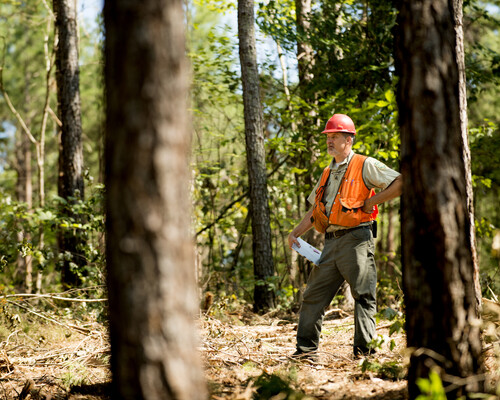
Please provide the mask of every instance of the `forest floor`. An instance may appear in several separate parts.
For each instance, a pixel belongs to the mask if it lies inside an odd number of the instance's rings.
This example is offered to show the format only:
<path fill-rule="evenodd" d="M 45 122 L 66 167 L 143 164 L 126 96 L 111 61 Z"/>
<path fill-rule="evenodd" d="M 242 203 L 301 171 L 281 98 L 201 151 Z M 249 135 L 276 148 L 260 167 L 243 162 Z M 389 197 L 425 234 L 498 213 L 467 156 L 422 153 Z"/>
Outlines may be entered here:
<path fill-rule="evenodd" d="M 405 337 L 403 333 L 389 334 L 391 322 L 382 320 L 378 323 L 377 332 L 385 341 L 374 356 L 355 360 L 352 354 L 352 343 L 354 324 L 352 315 L 339 311 L 331 312 L 324 321 L 318 361 L 295 361 L 289 356 L 294 353 L 297 316 L 278 312 L 262 316 L 256 315 L 245 309 L 235 312 L 225 312 L 217 318 L 205 314 L 200 320 L 200 349 L 205 366 L 211 399 L 249 400 L 253 398 L 281 400 L 310 399 L 407 399 L 405 348 Z M 102 400 L 109 399 L 110 374 L 109 367 L 110 350 L 105 327 L 98 323 L 78 324 L 70 320 L 64 322 L 36 321 L 32 320 L 31 329 L 21 325 L 0 331 L 0 399 L 37 399 Z M 498 383 L 500 370 L 499 345 L 490 343 L 486 347 L 486 362 L 493 386 Z"/>
<path fill-rule="evenodd" d="M 409 352 L 406 348 L 406 337 L 402 329 L 392 329 L 401 321 L 381 319 L 377 324 L 378 347 L 375 355 L 355 359 L 353 352 L 354 319 L 352 314 L 338 309 L 330 309 L 326 314 L 323 325 L 318 359 L 313 362 L 306 360 L 298 361 L 291 356 L 295 351 L 298 315 L 275 311 L 261 317 L 249 311 L 227 313 L 217 319 L 206 316 L 202 325 L 203 344 L 202 349 L 212 400 L 229 399 L 234 400 L 269 399 L 277 400 L 316 399 L 332 400 L 343 399 L 408 399 L 406 378 Z M 486 386 L 489 393 L 500 393 L 500 304 L 484 299 L 483 307 L 484 359 L 488 374 Z M 496 395 L 478 394 L 486 399 L 500 399 Z M 425 399 L 437 399 L 442 397 L 425 397 Z"/>
<path fill-rule="evenodd" d="M 242 400 L 251 399 L 256 392 L 264 399 L 283 393 L 275 399 L 299 399 L 303 398 L 326 399 L 407 399 L 407 384 L 403 378 L 405 373 L 404 360 L 405 338 L 403 334 L 393 334 L 375 355 L 368 358 L 355 359 L 353 355 L 352 344 L 354 325 L 353 316 L 340 311 L 330 313 L 323 323 L 322 335 L 318 359 L 314 361 L 304 360 L 298 361 L 289 356 L 295 352 L 296 316 L 284 315 L 280 317 L 276 315 L 269 315 L 260 317 L 250 313 L 235 314 L 236 321 L 227 323 L 214 319 L 206 319 L 203 325 L 203 353 L 213 399 L 234 399 Z M 390 323 L 380 323 L 377 329 L 377 334 L 388 336 Z M 389 350 L 390 340 L 394 340 L 393 350 Z"/>

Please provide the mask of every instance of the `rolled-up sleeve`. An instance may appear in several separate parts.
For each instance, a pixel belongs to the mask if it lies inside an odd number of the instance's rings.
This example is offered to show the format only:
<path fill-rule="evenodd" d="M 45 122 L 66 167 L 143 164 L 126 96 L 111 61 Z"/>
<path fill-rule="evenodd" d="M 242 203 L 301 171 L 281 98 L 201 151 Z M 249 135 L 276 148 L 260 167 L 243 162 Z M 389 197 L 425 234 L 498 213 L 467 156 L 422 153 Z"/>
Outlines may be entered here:
<path fill-rule="evenodd" d="M 371 157 L 368 157 L 365 162 L 363 166 L 363 172 L 362 170 L 363 179 L 365 183 L 369 189 L 375 188 L 384 189 L 392 183 L 400 174 L 400 173 L 388 167 L 381 162 Z"/>

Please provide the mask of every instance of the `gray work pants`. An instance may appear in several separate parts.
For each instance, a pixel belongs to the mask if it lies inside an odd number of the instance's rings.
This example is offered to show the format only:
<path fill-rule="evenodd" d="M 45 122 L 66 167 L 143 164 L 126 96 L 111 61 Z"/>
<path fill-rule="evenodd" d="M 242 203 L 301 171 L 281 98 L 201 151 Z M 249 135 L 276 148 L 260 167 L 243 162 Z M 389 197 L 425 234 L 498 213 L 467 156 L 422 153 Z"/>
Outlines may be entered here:
<path fill-rule="evenodd" d="M 349 283 L 355 303 L 354 317 L 355 321 L 354 346 L 365 347 L 375 336 L 376 290 L 377 275 L 374 257 L 374 243 L 372 233 L 369 228 L 361 228 L 352 231 L 338 238 L 327 239 L 319 263 L 311 272 L 303 298 L 297 334 L 297 350 L 302 352 L 315 351 L 318 347 L 322 324 L 325 310 L 330 304 L 345 279 Z"/>

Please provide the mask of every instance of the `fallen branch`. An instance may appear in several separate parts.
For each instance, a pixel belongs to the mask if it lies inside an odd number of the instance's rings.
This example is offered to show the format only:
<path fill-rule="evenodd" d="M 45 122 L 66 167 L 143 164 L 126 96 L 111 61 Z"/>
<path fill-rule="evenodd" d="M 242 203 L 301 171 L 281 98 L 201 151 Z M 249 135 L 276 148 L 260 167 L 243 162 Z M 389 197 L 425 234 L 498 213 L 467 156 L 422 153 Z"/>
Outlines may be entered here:
<path fill-rule="evenodd" d="M 330 317 L 334 314 L 340 318 L 345 318 L 350 316 L 350 314 L 339 308 L 334 308 L 336 309 L 332 309 L 326 312 L 324 318 L 326 319 Z"/>
<path fill-rule="evenodd" d="M 69 324 L 64 324 L 52 318 L 50 318 L 42 314 L 36 312 L 30 309 L 15 302 L 8 300 L 7 301 L 8 303 L 16 306 L 43 319 L 47 320 L 58 325 L 78 331 L 80 333 L 86 334 L 90 334 L 92 331 L 88 329 L 79 327 L 75 325 Z"/>
<path fill-rule="evenodd" d="M 381 325 L 377 325 L 376 328 L 378 330 L 387 328 L 391 327 L 394 323 L 395 322 L 391 322 Z"/>
<path fill-rule="evenodd" d="M 47 298 L 51 299 L 67 301 L 72 302 L 83 302 L 87 303 L 96 302 L 105 302 L 109 300 L 105 298 L 101 299 L 84 299 L 70 298 L 53 295 L 45 294 L 11 294 L 13 295 L 8 295 L 0 296 L 0 299 L 5 298 Z"/>

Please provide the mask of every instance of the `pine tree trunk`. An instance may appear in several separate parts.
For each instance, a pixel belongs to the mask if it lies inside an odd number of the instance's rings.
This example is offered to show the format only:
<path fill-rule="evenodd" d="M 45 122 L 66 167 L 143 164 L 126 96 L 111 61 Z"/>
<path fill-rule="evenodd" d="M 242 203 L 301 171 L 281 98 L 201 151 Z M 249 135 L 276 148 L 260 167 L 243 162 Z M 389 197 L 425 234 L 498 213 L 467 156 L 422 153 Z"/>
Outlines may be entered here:
<path fill-rule="evenodd" d="M 245 131 L 247 160 L 250 194 L 252 222 L 254 274 L 256 283 L 254 290 L 254 311 L 259 312 L 264 312 L 275 307 L 275 295 L 267 280 L 274 276 L 274 266 L 271 242 L 270 215 L 268 197 L 264 136 L 260 98 L 260 89 L 255 40 L 253 0 L 238 0 L 238 23 L 239 49 L 243 88 Z"/>
<path fill-rule="evenodd" d="M 71 209 L 73 204 L 84 197 L 82 134 L 79 80 L 78 31 L 76 7 L 76 0 L 53 0 L 56 30 L 59 38 L 56 55 L 56 72 L 58 107 L 58 112 L 62 125 L 60 129 L 58 195 L 67 201 L 68 205 L 61 207 L 62 213 L 70 218 L 78 219 Z M 82 267 L 86 264 L 81 248 L 84 244 L 81 231 L 77 229 L 59 231 L 58 240 L 60 253 L 70 254 L 72 258 L 64 257 L 62 268 L 62 281 L 65 286 L 70 287 L 81 285 L 80 271 L 76 271 L 74 266 Z"/>
<path fill-rule="evenodd" d="M 480 314 L 482 297 L 480 284 L 479 267 L 476 245 L 476 238 L 474 220 L 473 189 L 472 185 L 471 156 L 468 138 L 467 96 L 466 91 L 465 59 L 464 40 L 462 0 L 453 0 L 453 5 L 455 21 L 456 43 L 457 60 L 459 77 L 460 120 L 463 145 L 463 157 L 466 170 L 466 181 L 467 203 L 471 223 L 469 232 L 470 238 L 474 271 L 474 278 L 476 301 L 476 310 L 478 317 Z"/>
<path fill-rule="evenodd" d="M 295 0 L 296 16 L 296 24 L 300 35 L 297 40 L 297 58 L 299 74 L 299 80 L 303 91 L 307 90 L 307 86 L 314 80 L 313 68 L 315 59 L 314 58 L 314 52 L 312 46 L 305 38 L 309 35 L 310 25 L 310 21 L 312 6 L 312 0 Z"/>
<path fill-rule="evenodd" d="M 16 159 L 15 165 L 17 174 L 16 187 L 16 197 L 19 202 L 26 203 L 28 212 L 32 212 L 33 204 L 32 169 L 31 165 L 32 157 L 31 148 L 32 144 L 23 132 L 19 130 L 19 135 L 16 139 L 16 147 L 15 151 Z M 17 259 L 17 268 L 24 276 L 25 287 L 26 293 L 32 293 L 33 289 L 33 270 L 32 255 L 28 254 L 24 256 L 19 251 Z M 32 239 L 29 232 L 24 232 L 20 226 L 17 234 L 19 245 L 25 241 L 28 242 Z M 25 100 L 25 104 L 29 104 L 29 98 L 26 93 Z M 31 126 L 31 120 L 27 123 Z"/>
<path fill-rule="evenodd" d="M 396 234 L 395 207 L 393 201 L 389 201 L 386 205 L 387 213 L 387 228 L 386 247 L 385 252 L 387 255 L 387 271 L 393 278 L 396 274 L 396 265 L 395 263 L 397 247 L 396 240 Z"/>
<path fill-rule="evenodd" d="M 312 168 L 310 168 L 316 161 L 320 155 L 318 149 L 317 136 L 319 124 L 316 107 L 317 107 L 317 97 L 315 92 L 312 88 L 314 80 L 314 74 L 313 69 L 315 62 L 314 50 L 308 40 L 310 33 L 312 4 L 312 0 L 295 0 L 297 36 L 297 58 L 299 81 L 299 95 L 305 103 L 310 105 L 308 109 L 301 107 L 301 117 L 297 122 L 298 127 L 297 133 L 306 139 L 308 143 L 308 147 L 306 151 L 301 153 L 296 167 L 310 170 L 308 174 L 303 175 L 304 179 L 303 183 L 309 187 L 314 187 L 315 181 Z M 319 244 L 321 236 L 314 230 L 310 230 L 306 235 L 307 241 L 316 246 Z M 302 215 L 309 210 L 310 204 L 304 200 L 304 209 L 300 211 Z"/>
<path fill-rule="evenodd" d="M 308 144 L 306 151 L 299 152 L 298 159 L 293 161 L 297 168 L 302 169 L 306 169 L 309 171 L 304 175 L 296 175 L 298 181 L 303 185 L 307 187 L 313 188 L 315 184 L 314 171 L 312 167 L 320 155 L 317 139 L 317 135 L 320 123 L 318 119 L 317 108 L 317 95 L 313 89 L 314 75 L 313 69 L 315 62 L 314 50 L 308 39 L 310 33 L 312 4 L 312 0 L 295 0 L 297 36 L 297 58 L 299 81 L 299 94 L 305 104 L 309 104 L 311 108 L 308 110 L 301 106 L 301 116 L 297 122 L 297 134 L 306 139 Z M 314 228 L 304 234 L 304 240 L 316 247 L 322 247 L 324 239 L 323 235 L 319 234 Z M 299 256 L 299 269 L 307 279 L 313 267 L 312 263 Z M 306 193 L 306 197 L 298 204 L 299 218 L 308 211 L 311 205 L 305 200 L 310 193 Z M 303 203 L 304 207 L 299 206 Z"/>
<path fill-rule="evenodd" d="M 181 0 L 147 0 L 140 2 L 107 0 L 104 9 L 106 36 L 105 54 L 106 58 L 105 78 L 107 93 L 106 159 L 107 255 L 110 330 L 114 399 L 160 399 L 195 400 L 207 398 L 203 372 L 197 349 L 195 318 L 198 304 L 196 291 L 193 236 L 190 231 L 191 215 L 189 155 L 191 138 L 187 113 L 188 85 L 188 68 L 185 55 L 183 4 Z"/>
<path fill-rule="evenodd" d="M 462 114 L 460 92 L 459 68 L 457 62 L 454 7 L 451 0 L 401 0 L 399 4 L 398 30 L 396 36 L 396 65 L 400 81 L 398 92 L 402 148 L 402 169 L 404 181 L 402 216 L 403 278 L 406 312 L 408 347 L 413 348 L 408 378 L 410 398 L 415 398 L 420 393 L 415 381 L 420 377 L 427 378 L 433 365 L 438 366 L 443 382 L 448 389 L 447 398 L 455 399 L 469 392 L 481 390 L 481 381 L 473 376 L 482 372 L 480 334 L 476 311 L 476 296 L 474 276 L 473 245 L 470 234 L 471 216 L 469 212 L 466 181 L 467 167 L 463 158 L 464 151 Z M 454 378 L 473 377 L 467 386 Z"/>

